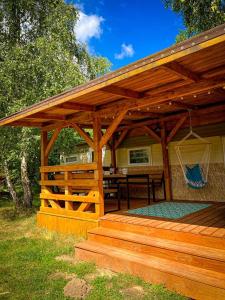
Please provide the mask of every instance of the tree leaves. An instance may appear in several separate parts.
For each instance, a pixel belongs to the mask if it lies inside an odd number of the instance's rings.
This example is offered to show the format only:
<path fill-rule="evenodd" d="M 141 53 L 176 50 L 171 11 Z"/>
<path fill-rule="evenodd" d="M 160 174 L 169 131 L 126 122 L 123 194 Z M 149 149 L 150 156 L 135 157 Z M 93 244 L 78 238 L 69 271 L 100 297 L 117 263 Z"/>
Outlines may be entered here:
<path fill-rule="evenodd" d="M 176 39 L 177 43 L 194 35 L 207 30 L 221 24 L 225 22 L 225 0 L 163 0 L 167 8 L 171 8 L 175 12 L 179 13 L 183 18 L 184 24 L 186 29 L 180 32 Z"/>

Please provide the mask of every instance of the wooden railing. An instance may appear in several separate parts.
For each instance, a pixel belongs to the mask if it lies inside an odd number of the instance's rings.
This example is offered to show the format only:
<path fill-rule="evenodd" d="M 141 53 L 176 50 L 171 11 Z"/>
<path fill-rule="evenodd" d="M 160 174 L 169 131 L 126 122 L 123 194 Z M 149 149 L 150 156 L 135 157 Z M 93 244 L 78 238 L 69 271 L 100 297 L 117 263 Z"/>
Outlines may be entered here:
<path fill-rule="evenodd" d="M 40 183 L 41 187 L 41 192 L 40 196 L 41 202 L 41 211 L 44 212 L 58 215 L 71 216 L 86 219 L 99 219 L 99 211 L 100 207 L 99 196 L 97 170 L 97 163 L 91 163 L 89 164 L 49 166 L 42 166 L 40 169 L 41 175 L 41 179 Z"/>

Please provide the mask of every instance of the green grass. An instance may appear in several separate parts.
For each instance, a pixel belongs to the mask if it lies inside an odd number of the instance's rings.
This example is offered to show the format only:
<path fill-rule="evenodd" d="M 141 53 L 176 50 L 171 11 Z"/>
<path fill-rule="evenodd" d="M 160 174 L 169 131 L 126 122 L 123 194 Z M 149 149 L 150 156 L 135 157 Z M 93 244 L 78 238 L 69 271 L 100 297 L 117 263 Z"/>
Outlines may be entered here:
<path fill-rule="evenodd" d="M 74 244 L 79 241 L 75 237 L 56 234 L 36 227 L 36 217 L 34 211 L 17 213 L 7 199 L 0 199 L 0 299 L 11 299 L 15 300 L 20 299 L 42 299 L 47 300 L 54 299 L 72 299 L 66 298 L 63 294 L 63 289 L 67 282 L 66 280 L 62 279 L 53 280 L 50 275 L 59 272 L 73 273 L 80 278 L 84 278 L 85 275 L 95 273 L 96 269 L 94 264 L 82 262 L 75 264 L 70 264 L 64 261 L 59 261 L 54 258 L 62 254 L 74 255 Z M 124 297 L 121 293 L 122 289 L 138 285 L 143 287 L 146 293 L 142 299 L 170 299 L 179 300 L 185 298 L 172 292 L 168 291 L 162 286 L 151 285 L 136 277 L 123 274 L 119 274 L 111 278 L 101 276 L 97 277 L 91 281 L 92 289 L 86 298 L 87 300 L 108 299 L 129 299 Z"/>

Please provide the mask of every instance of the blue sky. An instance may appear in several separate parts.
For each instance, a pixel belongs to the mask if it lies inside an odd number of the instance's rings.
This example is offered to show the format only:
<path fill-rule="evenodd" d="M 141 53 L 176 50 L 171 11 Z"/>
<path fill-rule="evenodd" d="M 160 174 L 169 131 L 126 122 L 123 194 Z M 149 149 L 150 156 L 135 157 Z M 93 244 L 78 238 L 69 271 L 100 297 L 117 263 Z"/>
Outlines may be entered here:
<path fill-rule="evenodd" d="M 112 69 L 116 69 L 134 61 L 156 52 L 173 44 L 178 31 L 183 28 L 181 17 L 165 7 L 162 0 L 77 0 L 72 2 L 80 8 L 80 19 L 76 29 L 78 39 L 88 44 L 90 52 L 107 57 L 113 64 Z"/>

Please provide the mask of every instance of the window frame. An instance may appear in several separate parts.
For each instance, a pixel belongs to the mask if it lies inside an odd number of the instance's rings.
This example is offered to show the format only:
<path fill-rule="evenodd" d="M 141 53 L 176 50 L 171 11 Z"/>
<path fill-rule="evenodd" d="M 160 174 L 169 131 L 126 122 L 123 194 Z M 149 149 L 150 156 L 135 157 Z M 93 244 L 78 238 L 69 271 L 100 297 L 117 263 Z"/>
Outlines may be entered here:
<path fill-rule="evenodd" d="M 128 147 L 127 152 L 128 166 L 148 166 L 152 165 L 152 154 L 151 147 L 146 147 L 147 146 L 143 147 L 139 147 L 129 148 Z M 150 160 L 146 163 L 131 163 L 130 160 L 130 152 L 136 150 L 147 150 L 148 155 L 149 159 Z"/>

